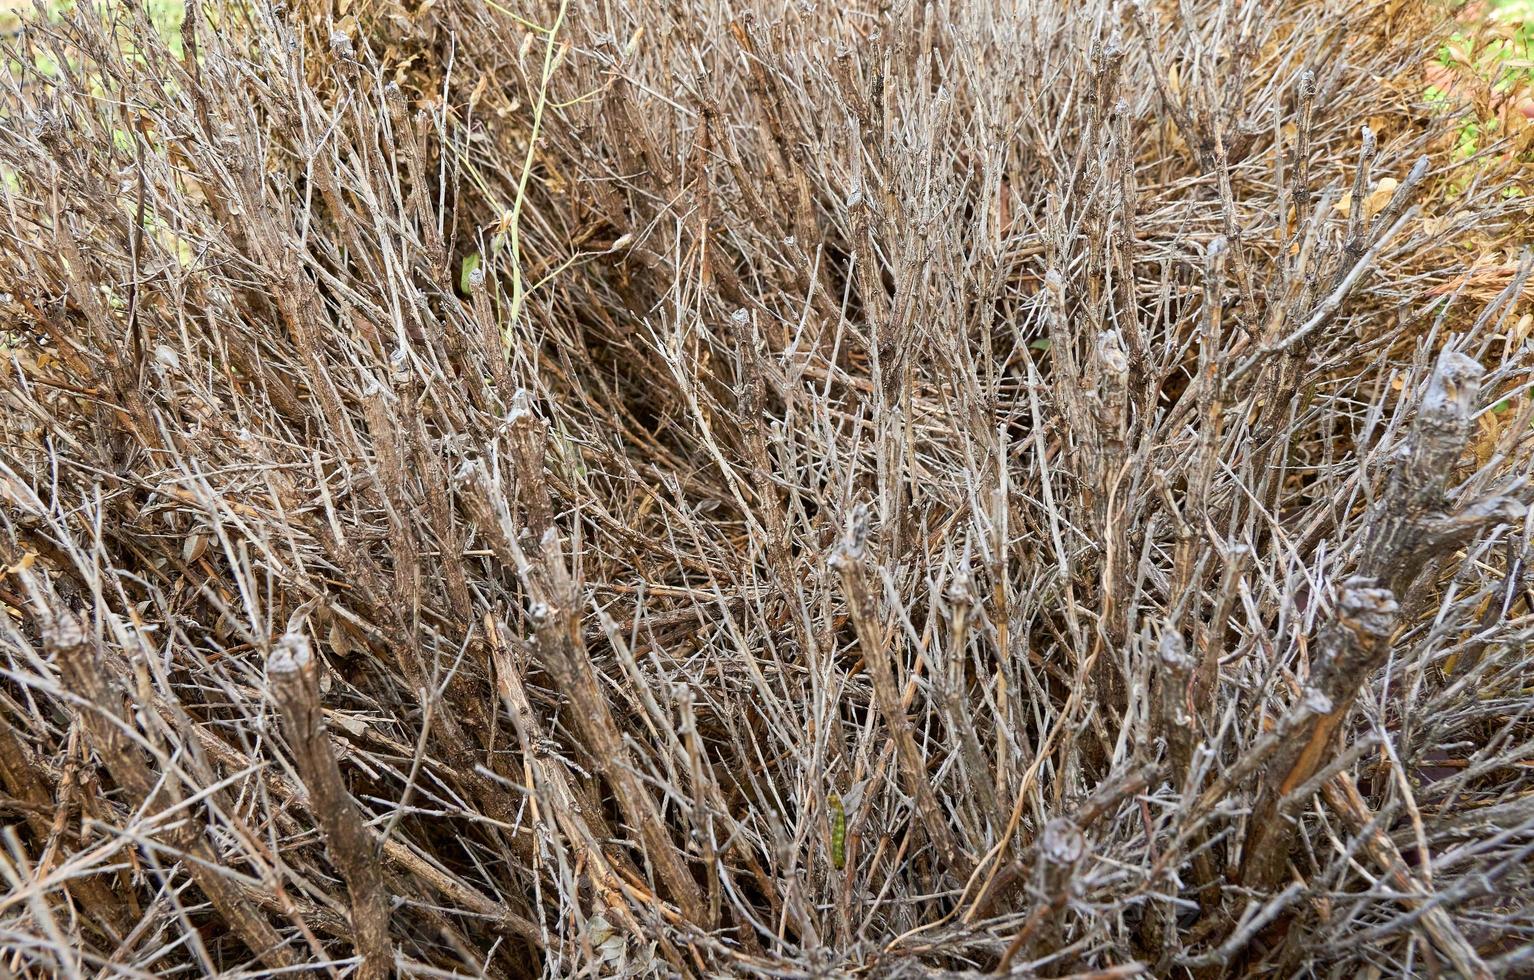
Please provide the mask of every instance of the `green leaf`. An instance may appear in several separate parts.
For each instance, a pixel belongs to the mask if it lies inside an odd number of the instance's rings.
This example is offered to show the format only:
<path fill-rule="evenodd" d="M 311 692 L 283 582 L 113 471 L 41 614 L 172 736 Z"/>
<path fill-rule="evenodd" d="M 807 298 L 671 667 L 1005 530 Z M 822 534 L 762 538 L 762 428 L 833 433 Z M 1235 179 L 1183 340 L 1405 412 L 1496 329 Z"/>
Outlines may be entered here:
<path fill-rule="evenodd" d="M 460 275 L 460 290 L 466 294 L 470 291 L 469 279 L 472 274 L 481 264 L 481 254 L 476 251 L 468 254 L 462 259 Z"/>

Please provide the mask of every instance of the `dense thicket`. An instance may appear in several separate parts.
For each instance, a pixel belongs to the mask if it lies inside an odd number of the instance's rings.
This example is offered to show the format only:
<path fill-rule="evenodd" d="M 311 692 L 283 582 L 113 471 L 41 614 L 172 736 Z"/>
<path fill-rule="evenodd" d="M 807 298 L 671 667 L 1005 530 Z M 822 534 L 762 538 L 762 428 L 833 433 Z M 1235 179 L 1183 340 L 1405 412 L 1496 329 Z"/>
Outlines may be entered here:
<path fill-rule="evenodd" d="M 913 3 L 495 2 L 277 7 L 188 1 L 180 29 L 160 33 L 136 7 L 81 8 L 8 40 L 0 100 L 0 251 L 6 355 L 0 434 L 0 874 L 0 973 L 160 975 L 303 969 L 362 976 L 863 975 L 1503 975 L 1534 968 L 1534 809 L 1527 256 L 1509 250 L 1530 231 L 1516 150 L 1493 146 L 1470 168 L 1450 157 L 1452 114 L 1419 104 L 1434 12 L 1414 4 L 1240 0 Z"/>

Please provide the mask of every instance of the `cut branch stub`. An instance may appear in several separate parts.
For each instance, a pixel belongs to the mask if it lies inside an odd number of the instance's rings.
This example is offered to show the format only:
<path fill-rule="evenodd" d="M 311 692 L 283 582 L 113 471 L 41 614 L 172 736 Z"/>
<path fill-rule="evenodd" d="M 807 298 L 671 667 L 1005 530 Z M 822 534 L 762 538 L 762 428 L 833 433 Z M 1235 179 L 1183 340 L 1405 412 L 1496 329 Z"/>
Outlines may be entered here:
<path fill-rule="evenodd" d="M 1191 701 L 1191 694 L 1195 662 L 1180 634 L 1168 623 L 1157 647 L 1159 666 L 1156 676 L 1156 698 L 1159 708 L 1160 735 L 1166 739 L 1169 761 L 1176 786 L 1183 788 L 1191 775 L 1191 765 L 1197 737 L 1195 715 Z"/>
<path fill-rule="evenodd" d="M 1411 504 L 1418 507 L 1434 506 L 1439 502 L 1450 471 L 1464 448 L 1472 424 L 1471 415 L 1485 368 L 1469 357 L 1453 351 L 1446 351 L 1441 354 L 1421 402 L 1411 438 L 1411 450 L 1397 476 L 1400 490 L 1406 491 Z"/>
<path fill-rule="evenodd" d="M 1003 954 L 994 971 L 998 975 L 1008 973 L 1016 956 L 1025 949 L 1035 952 L 1060 949 L 1064 944 L 1061 927 L 1061 918 L 1076 889 L 1075 872 L 1086 853 L 1087 843 L 1080 826 L 1070 818 L 1061 817 L 1049 820 L 1037 841 L 1036 884 L 1039 901 Z"/>
<path fill-rule="evenodd" d="M 830 557 L 830 566 L 840 574 L 850 615 L 873 687 L 875 704 L 888 724 L 906 787 L 915 800 L 917 812 L 951 873 L 961 879 L 970 875 L 974 862 L 959 844 L 939 802 L 903 704 L 890 649 L 894 634 L 881 622 L 861 558 L 868 533 L 866 508 L 856 508 L 842 543 Z"/>
<path fill-rule="evenodd" d="M 310 795 L 310 808 L 323 833 L 328 855 L 348 885 L 356 945 L 364 960 L 357 975 L 365 980 L 390 976 L 394 957 L 388 925 L 392 901 L 379 860 L 377 844 L 346 786 L 323 721 L 316 666 L 306 634 L 291 629 L 275 644 L 266 664 L 271 693 L 282 715 L 284 731 L 300 775 Z"/>
<path fill-rule="evenodd" d="M 1049 821 L 1042 833 L 1039 846 L 1041 856 L 1047 866 L 1056 869 L 1068 869 L 1080 861 L 1085 852 L 1085 837 L 1072 821 L 1062 818 Z"/>
<path fill-rule="evenodd" d="M 1385 584 L 1398 595 L 1404 595 L 1423 567 L 1436 555 L 1463 544 L 1486 527 L 1519 519 L 1525 512 L 1525 506 L 1515 498 L 1496 496 L 1473 502 L 1456 512 L 1446 510 L 1446 492 L 1455 465 L 1465 447 L 1473 424 L 1474 406 L 1484 368 L 1473 359 L 1453 351 L 1443 351 L 1422 399 L 1412 431 L 1391 475 L 1384 496 L 1376 506 L 1374 524 L 1364 550 L 1360 572 Z"/>
<path fill-rule="evenodd" d="M 1334 621 L 1321 634 L 1319 662 L 1305 696 L 1284 719 L 1296 733 L 1274 752 L 1263 775 L 1263 784 L 1250 816 L 1242 861 L 1242 881 L 1250 887 L 1269 891 L 1282 879 L 1295 829 L 1286 815 L 1302 802 L 1288 797 L 1328 763 L 1337 753 L 1336 736 L 1355 699 L 1360 686 L 1383 664 L 1400 610 L 1391 591 L 1370 586 L 1366 580 L 1353 579 L 1343 585 Z"/>

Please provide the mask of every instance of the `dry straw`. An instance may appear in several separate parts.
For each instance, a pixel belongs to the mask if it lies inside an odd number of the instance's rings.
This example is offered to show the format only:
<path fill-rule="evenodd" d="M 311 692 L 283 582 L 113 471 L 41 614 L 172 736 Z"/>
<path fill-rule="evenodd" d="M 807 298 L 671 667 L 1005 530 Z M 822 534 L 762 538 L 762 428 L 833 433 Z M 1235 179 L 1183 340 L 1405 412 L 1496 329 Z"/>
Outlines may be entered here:
<path fill-rule="evenodd" d="M 0 56 L 0 271 L 6 350 L 0 417 L 0 875 L 0 974 L 421 976 L 1512 975 L 1534 969 L 1534 721 L 1529 483 L 1528 217 L 1516 152 L 1452 162 L 1443 111 L 1420 105 L 1420 68 L 1437 43 L 1432 11 L 1407 2 L 637 3 L 224 4 L 189 0 L 180 29 L 161 34 L 137 5 L 91 6 L 19 28 Z"/>

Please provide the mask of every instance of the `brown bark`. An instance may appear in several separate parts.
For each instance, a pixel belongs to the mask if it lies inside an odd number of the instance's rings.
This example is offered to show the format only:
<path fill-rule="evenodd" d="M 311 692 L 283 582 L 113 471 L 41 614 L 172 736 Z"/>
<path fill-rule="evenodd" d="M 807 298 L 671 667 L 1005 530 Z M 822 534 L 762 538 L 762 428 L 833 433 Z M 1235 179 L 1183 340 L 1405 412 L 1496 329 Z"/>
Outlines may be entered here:
<path fill-rule="evenodd" d="M 364 980 L 379 980 L 390 975 L 394 960 L 389 924 L 391 900 L 375 841 L 346 785 L 323 721 L 316 667 L 306 635 L 293 629 L 278 641 L 266 662 L 271 694 L 283 717 L 283 728 L 299 773 L 311 797 L 311 810 L 323 833 L 328 854 L 346 882 L 351 900 L 355 944 L 364 959 L 357 975 Z"/>

